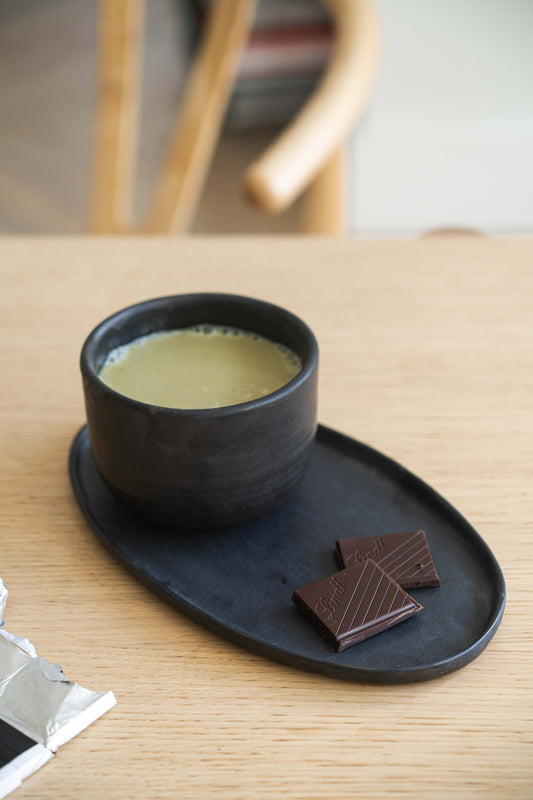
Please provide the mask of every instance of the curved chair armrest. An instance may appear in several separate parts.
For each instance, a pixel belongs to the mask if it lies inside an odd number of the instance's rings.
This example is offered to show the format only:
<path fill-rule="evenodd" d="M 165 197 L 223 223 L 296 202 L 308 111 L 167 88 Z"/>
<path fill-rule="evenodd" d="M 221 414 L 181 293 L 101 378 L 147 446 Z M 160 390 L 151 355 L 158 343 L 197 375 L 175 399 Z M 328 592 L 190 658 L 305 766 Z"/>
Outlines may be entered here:
<path fill-rule="evenodd" d="M 351 128 L 365 109 L 373 85 L 378 63 L 379 35 L 377 17 L 371 0 L 322 0 L 331 12 L 335 24 L 336 36 L 332 58 L 315 92 L 293 121 L 259 159 L 250 166 L 244 177 L 244 189 L 247 196 L 260 210 L 276 214 L 286 209 L 314 178 L 347 137 Z"/>

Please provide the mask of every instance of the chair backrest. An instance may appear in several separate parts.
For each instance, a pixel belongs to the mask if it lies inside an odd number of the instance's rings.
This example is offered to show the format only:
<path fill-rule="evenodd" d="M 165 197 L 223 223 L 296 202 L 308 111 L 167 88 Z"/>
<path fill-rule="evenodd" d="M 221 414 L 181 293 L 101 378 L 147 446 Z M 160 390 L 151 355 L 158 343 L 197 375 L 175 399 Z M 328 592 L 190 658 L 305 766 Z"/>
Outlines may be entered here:
<path fill-rule="evenodd" d="M 189 75 L 185 94 L 146 222 L 140 230 L 132 225 L 132 212 L 144 11 L 143 0 L 101 0 L 99 60 L 100 64 L 99 97 L 90 221 L 90 231 L 100 234 L 143 232 L 158 234 L 188 232 L 194 216 L 221 129 L 239 62 L 253 19 L 255 0 L 217 0 L 213 3 L 200 46 Z M 378 58 L 378 26 L 371 0 L 323 0 L 335 24 L 335 39 L 331 60 L 311 98 L 278 138 L 247 171 L 243 179 L 246 196 L 260 209 L 272 214 L 284 210 L 309 186 L 303 225 L 305 232 L 340 233 L 343 226 L 343 189 L 342 148 L 351 129 L 364 110 L 372 89 Z"/>

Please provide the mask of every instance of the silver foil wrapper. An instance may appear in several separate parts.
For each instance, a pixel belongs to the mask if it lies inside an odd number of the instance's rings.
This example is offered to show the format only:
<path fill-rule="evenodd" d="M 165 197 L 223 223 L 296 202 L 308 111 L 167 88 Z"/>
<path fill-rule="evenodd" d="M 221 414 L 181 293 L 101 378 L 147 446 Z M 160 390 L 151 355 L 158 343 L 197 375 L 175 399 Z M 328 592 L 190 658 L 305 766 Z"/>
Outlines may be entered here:
<path fill-rule="evenodd" d="M 0 799 L 15 788 L 22 780 L 49 760 L 57 749 L 112 707 L 116 702 L 114 695 L 108 691 L 99 692 L 89 690 L 67 679 L 59 665 L 53 665 L 38 655 L 33 645 L 26 638 L 14 636 L 3 628 L 0 632 L 0 719 L 35 742 L 35 746 L 0 769 Z M 2 620 L 8 591 L 0 579 L 0 618 Z"/>

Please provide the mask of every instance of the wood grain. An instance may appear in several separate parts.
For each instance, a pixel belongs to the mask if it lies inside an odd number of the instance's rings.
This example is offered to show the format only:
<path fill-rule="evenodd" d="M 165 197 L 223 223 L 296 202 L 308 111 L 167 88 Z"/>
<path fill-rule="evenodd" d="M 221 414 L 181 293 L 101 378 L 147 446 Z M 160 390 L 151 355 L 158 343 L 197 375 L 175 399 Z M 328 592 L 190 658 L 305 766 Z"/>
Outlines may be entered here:
<path fill-rule="evenodd" d="M 238 239 L 2 239 L 0 244 L 1 408 L 1 575 L 10 591 L 6 612 L 7 630 L 29 637 L 42 655 L 87 688 L 114 690 L 119 705 L 60 750 L 58 756 L 23 785 L 16 798 L 55 798 L 308 798 L 530 798 L 533 782 L 531 677 L 533 670 L 532 607 L 533 257 L 533 242 L 444 237 L 412 242 L 360 242 L 326 239 Z M 309 321 L 321 346 L 320 420 L 375 446 L 420 475 L 459 508 L 491 546 L 507 578 L 508 604 L 501 627 L 487 649 L 471 665 L 442 679 L 420 684 L 384 687 L 346 683 L 293 670 L 238 649 L 183 617 L 144 588 L 102 549 L 80 513 L 70 492 L 66 463 L 70 441 L 84 419 L 78 356 L 85 335 L 102 317 L 138 299 L 191 290 L 224 290 L 253 295 L 285 305 Z"/>

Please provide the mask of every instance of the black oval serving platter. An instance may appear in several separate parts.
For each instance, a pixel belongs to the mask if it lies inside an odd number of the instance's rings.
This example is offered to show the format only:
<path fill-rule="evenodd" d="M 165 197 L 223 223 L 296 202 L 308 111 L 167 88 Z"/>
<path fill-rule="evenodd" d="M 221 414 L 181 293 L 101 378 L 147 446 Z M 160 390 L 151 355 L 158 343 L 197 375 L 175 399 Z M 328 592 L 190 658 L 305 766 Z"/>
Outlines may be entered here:
<path fill-rule="evenodd" d="M 131 514 L 106 488 L 95 467 L 85 426 L 74 438 L 68 466 L 76 500 L 97 536 L 140 580 L 181 611 L 226 638 L 254 652 L 289 665 L 348 680 L 382 683 L 414 682 L 442 676 L 464 666 L 478 656 L 492 638 L 502 618 L 505 602 L 505 584 L 501 569 L 484 541 L 456 510 L 425 483 L 393 461 L 369 447 L 324 426 L 319 426 L 312 462 L 300 487 L 285 505 L 262 519 L 233 528 L 197 533 L 179 532 L 147 522 Z M 424 528 L 442 586 L 409 592 L 425 609 L 411 619 L 337 654 L 298 611 L 291 600 L 293 591 L 340 569 L 335 552 L 335 539 L 381 534 Z"/>

